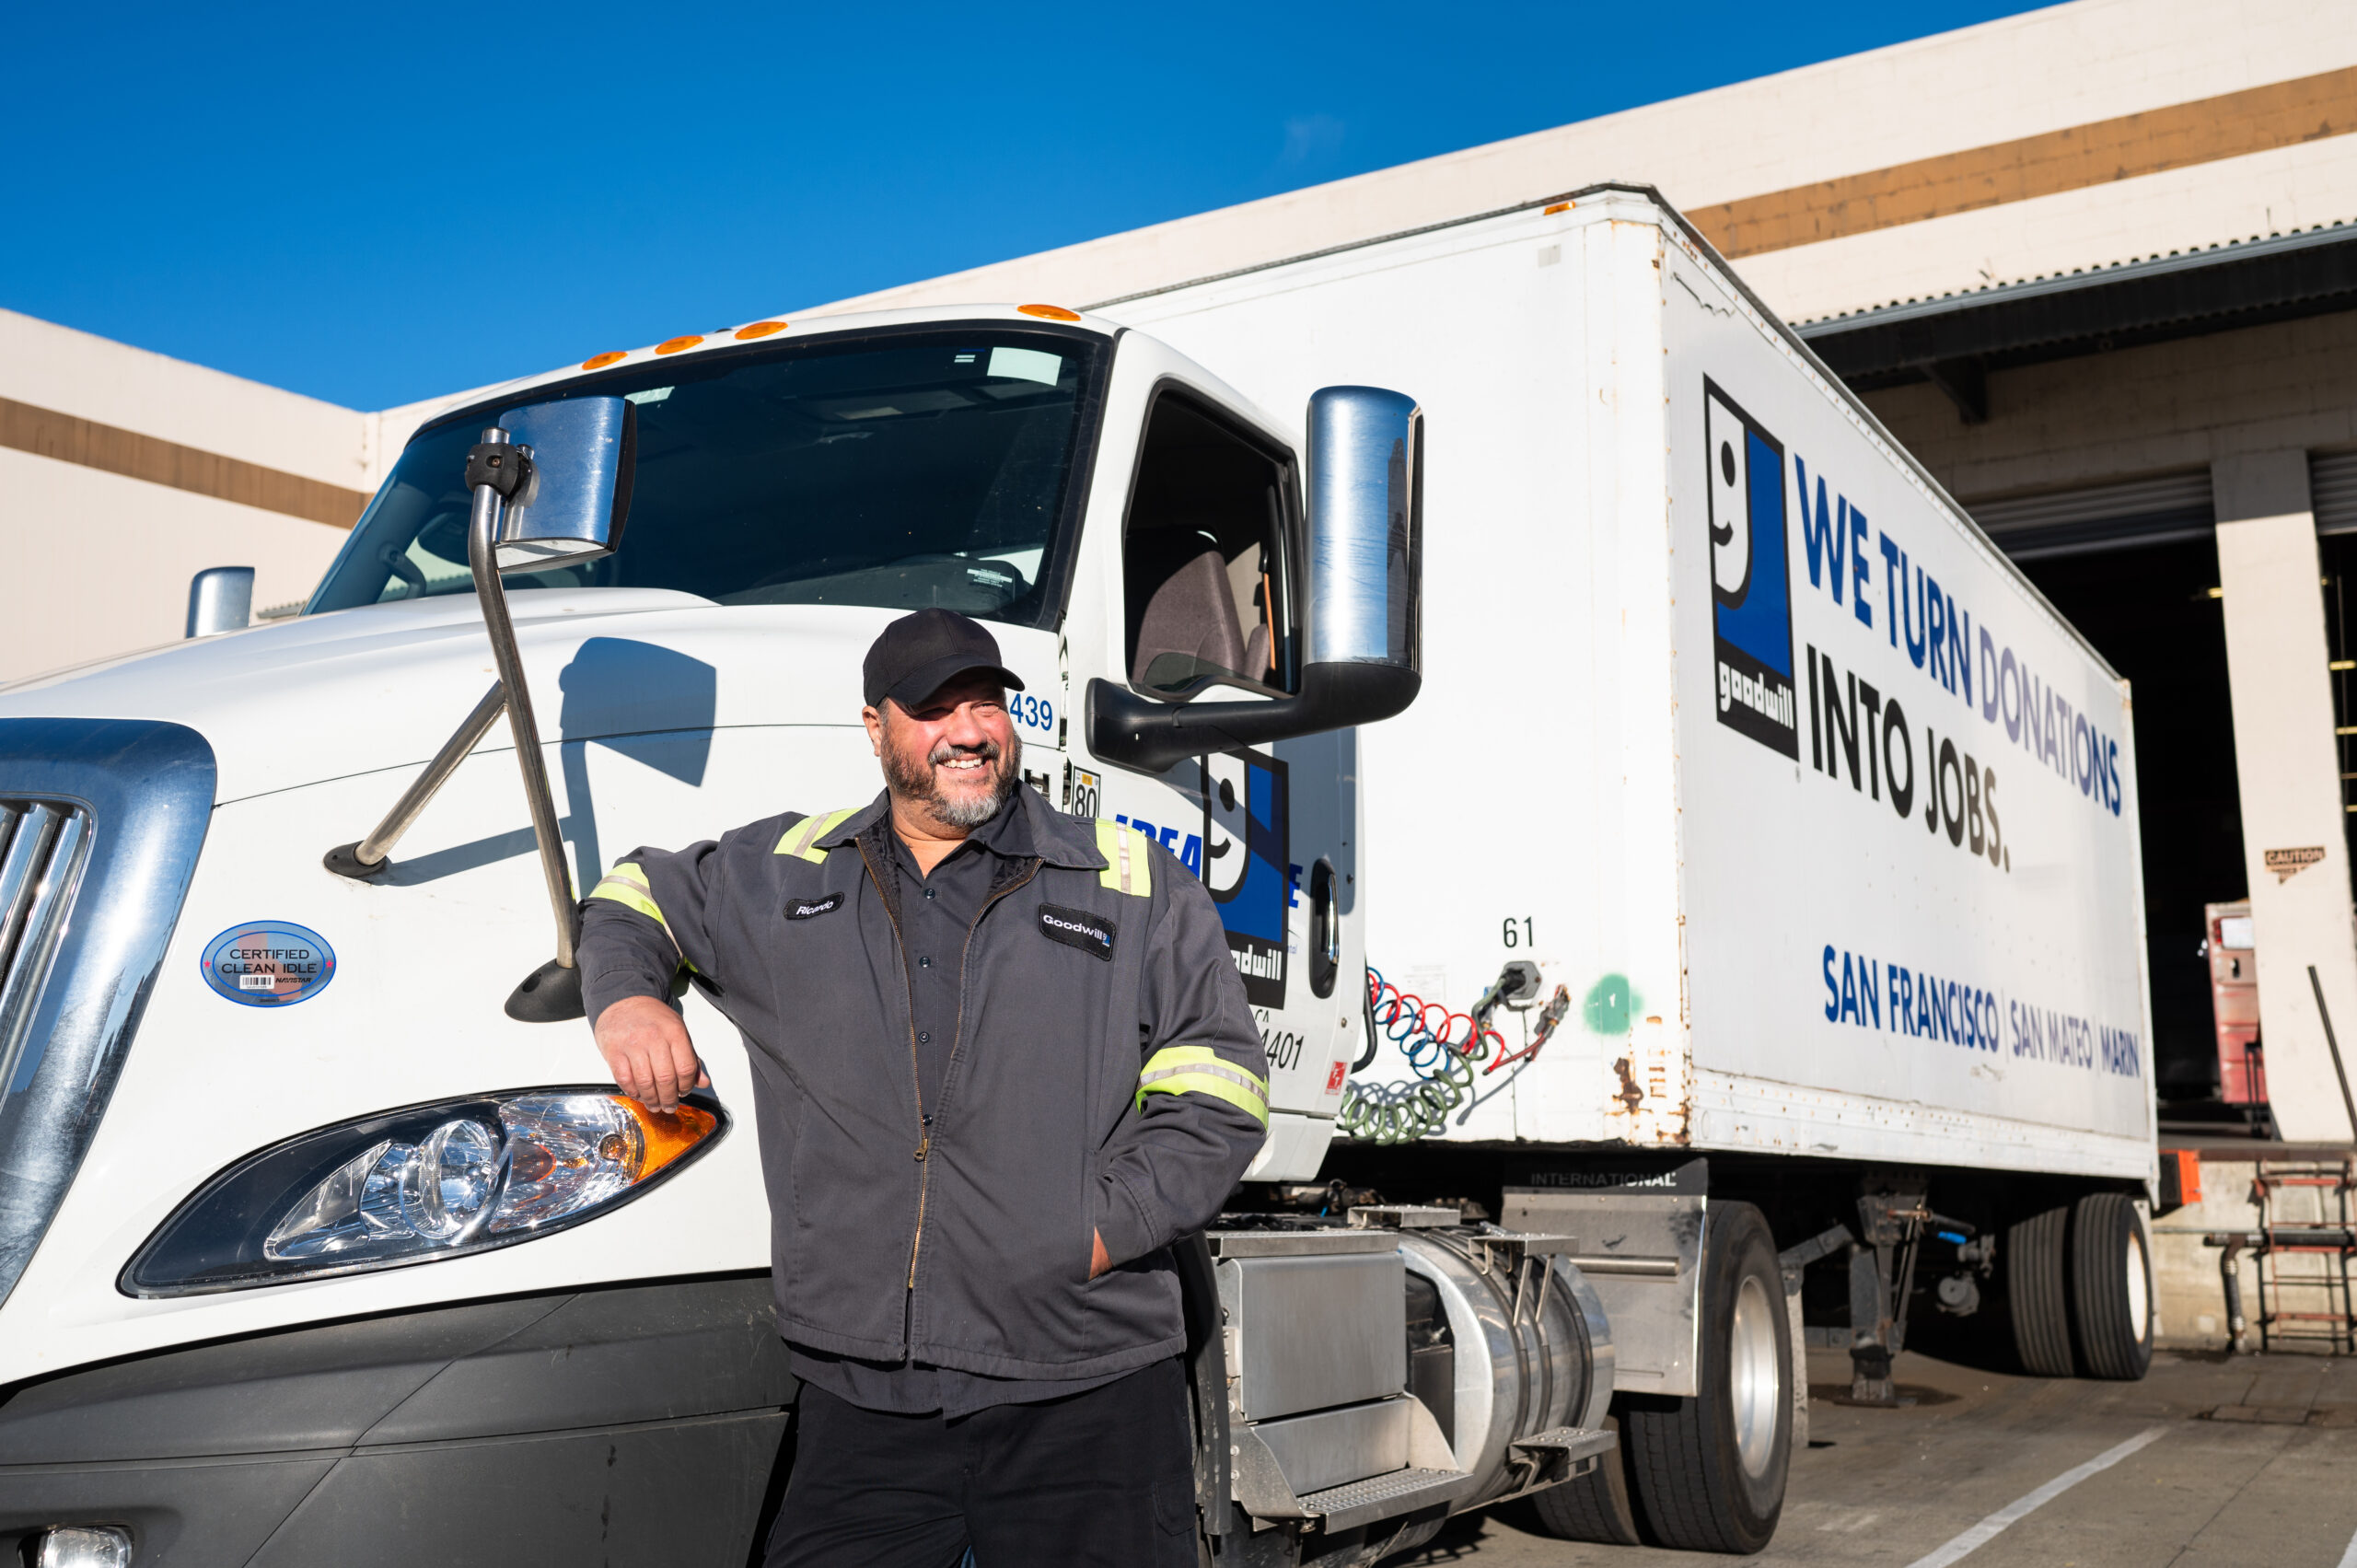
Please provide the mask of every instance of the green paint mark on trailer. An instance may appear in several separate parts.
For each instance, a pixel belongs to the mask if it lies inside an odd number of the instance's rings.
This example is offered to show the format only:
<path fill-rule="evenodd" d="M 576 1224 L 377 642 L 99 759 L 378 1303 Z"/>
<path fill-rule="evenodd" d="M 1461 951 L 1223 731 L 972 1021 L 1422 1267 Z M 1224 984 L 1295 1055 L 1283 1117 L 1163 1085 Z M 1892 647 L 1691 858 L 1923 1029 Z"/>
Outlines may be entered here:
<path fill-rule="evenodd" d="M 1587 991 L 1582 1004 L 1582 1018 L 1586 1028 L 1593 1033 L 1608 1036 L 1626 1035 L 1631 1016 L 1640 1009 L 1640 1000 L 1626 976 L 1619 973 L 1606 973 Z"/>

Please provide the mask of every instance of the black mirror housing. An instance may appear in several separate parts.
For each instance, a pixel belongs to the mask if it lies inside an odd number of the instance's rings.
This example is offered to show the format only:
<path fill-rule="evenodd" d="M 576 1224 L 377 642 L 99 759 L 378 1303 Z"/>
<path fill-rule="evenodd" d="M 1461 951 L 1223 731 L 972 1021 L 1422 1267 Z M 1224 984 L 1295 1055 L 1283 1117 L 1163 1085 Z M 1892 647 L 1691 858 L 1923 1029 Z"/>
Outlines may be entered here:
<path fill-rule="evenodd" d="M 1090 750 L 1102 761 L 1156 775 L 1188 758 L 1238 749 L 1376 721 L 1399 714 L 1412 703 L 1422 685 L 1419 670 L 1369 662 L 1308 665 L 1304 670 L 1300 693 L 1279 700 L 1181 703 L 1161 703 L 1098 677 L 1086 687 L 1086 732 Z"/>

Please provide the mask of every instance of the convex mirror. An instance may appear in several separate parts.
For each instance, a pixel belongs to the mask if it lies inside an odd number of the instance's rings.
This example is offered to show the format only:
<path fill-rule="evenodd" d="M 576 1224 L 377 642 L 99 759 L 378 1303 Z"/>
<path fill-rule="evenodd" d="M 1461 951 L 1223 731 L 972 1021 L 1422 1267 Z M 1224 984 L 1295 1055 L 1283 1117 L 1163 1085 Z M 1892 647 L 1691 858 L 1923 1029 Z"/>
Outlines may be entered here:
<path fill-rule="evenodd" d="M 250 566 L 210 567 L 194 574 L 191 581 L 184 637 L 196 638 L 247 626 L 251 619 L 251 604 L 256 569 Z"/>
<path fill-rule="evenodd" d="M 494 559 L 501 572 L 531 571 L 596 559 L 619 547 L 628 514 L 634 465 L 635 410 L 621 397 L 585 397 L 526 405 L 502 412 L 497 423 L 515 445 L 529 449 L 530 476 L 522 491 L 509 499 L 498 532 Z"/>
<path fill-rule="evenodd" d="M 1312 665 L 1368 663 L 1421 671 L 1422 414 L 1413 401 L 1397 392 L 1360 386 L 1322 389 L 1310 398 L 1307 424 L 1309 594 L 1307 658 Z"/>

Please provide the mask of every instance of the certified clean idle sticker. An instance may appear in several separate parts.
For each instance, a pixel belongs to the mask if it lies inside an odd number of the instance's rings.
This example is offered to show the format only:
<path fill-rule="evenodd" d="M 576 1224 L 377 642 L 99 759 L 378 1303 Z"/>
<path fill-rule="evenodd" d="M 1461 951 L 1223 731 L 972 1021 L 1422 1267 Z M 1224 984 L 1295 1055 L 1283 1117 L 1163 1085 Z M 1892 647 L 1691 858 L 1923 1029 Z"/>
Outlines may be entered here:
<path fill-rule="evenodd" d="M 306 927 L 281 920 L 240 923 L 217 935 L 204 949 L 202 961 L 205 982 L 221 996 L 244 1005 L 267 1007 L 291 1005 L 317 994 L 333 980 L 336 961 L 331 948 L 322 936 Z"/>

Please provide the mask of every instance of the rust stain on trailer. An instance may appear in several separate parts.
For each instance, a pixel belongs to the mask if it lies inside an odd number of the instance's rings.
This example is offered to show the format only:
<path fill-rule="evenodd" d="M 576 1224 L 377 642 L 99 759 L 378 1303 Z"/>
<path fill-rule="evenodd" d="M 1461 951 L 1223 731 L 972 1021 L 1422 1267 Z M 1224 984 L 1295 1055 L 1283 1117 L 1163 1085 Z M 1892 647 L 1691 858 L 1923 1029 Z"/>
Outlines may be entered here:
<path fill-rule="evenodd" d="M 1610 1063 L 1614 1081 L 1603 1086 L 1607 1135 L 1611 1140 L 1657 1147 L 1682 1146 L 1690 1143 L 1693 1082 L 1687 1060 L 1684 1031 L 1669 1029 L 1660 1015 L 1649 1015 L 1634 1024 L 1628 1038 L 1626 1053 Z"/>
<path fill-rule="evenodd" d="M 1644 1094 L 1635 1082 L 1631 1057 L 1623 1056 L 1612 1063 L 1621 1085 L 1620 1093 L 1614 1097 L 1625 1107 L 1625 1113 L 1632 1117 L 1637 1113 L 1644 1099 Z"/>

